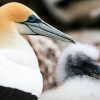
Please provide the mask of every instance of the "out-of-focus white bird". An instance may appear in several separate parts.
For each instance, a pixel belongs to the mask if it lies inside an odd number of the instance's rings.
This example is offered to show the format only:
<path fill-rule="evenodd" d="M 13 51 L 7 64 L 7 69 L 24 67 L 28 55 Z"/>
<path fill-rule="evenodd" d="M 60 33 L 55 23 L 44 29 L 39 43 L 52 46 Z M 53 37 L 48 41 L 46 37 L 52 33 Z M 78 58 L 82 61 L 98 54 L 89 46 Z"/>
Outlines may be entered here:
<path fill-rule="evenodd" d="M 58 22 L 63 26 L 63 30 L 65 27 L 65 30 L 72 30 L 79 29 L 77 30 L 81 29 L 85 29 L 84 28 L 88 30 L 93 29 L 99 29 L 100 27 L 100 0 L 42 0 L 49 13 L 50 13 L 53 19 L 54 17 L 57 21 Z M 85 8 L 84 6 L 85 4 Z"/>
<path fill-rule="evenodd" d="M 97 62 L 97 60 L 99 57 L 99 52 L 96 47 L 95 47 L 91 45 L 84 44 L 78 43 L 75 44 L 77 45 L 71 45 L 66 48 L 61 55 L 58 61 L 58 63 L 56 71 L 56 75 L 58 83 L 61 85 L 57 88 L 43 93 L 39 100 L 100 100 L 100 67 Z"/>
<path fill-rule="evenodd" d="M 42 91 L 42 87 L 43 83 L 42 82 L 42 77 L 39 68 L 37 59 L 35 54 L 33 50 L 27 42 L 21 35 L 25 34 L 30 35 L 39 35 L 57 38 L 61 40 L 66 41 L 74 42 L 72 38 L 56 29 L 46 23 L 40 18 L 38 16 L 36 13 L 27 7 L 19 3 L 9 3 L 0 7 L 0 100 L 37 100 L 37 99 L 40 95 Z"/>

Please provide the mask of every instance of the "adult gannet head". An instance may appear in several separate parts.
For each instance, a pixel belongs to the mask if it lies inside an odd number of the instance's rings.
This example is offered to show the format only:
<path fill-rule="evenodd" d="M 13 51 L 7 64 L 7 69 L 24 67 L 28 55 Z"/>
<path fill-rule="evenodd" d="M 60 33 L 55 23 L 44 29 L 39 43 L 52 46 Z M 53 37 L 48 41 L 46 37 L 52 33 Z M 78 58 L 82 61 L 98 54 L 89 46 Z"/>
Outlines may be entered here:
<path fill-rule="evenodd" d="M 58 63 L 56 70 L 56 76 L 59 84 L 63 83 L 65 81 L 70 78 L 84 76 L 84 75 L 87 76 L 91 77 L 98 78 L 100 79 L 100 67 L 97 62 L 97 60 L 99 57 L 99 52 L 96 47 L 89 45 L 88 44 L 76 43 L 76 45 L 71 45 L 66 48 L 63 52 L 59 58 Z"/>
<path fill-rule="evenodd" d="M 23 34 L 32 35 L 40 35 L 49 37 L 56 38 L 60 40 L 72 42 L 74 43 L 74 40 L 69 36 L 56 29 L 45 22 L 39 17 L 38 16 L 36 13 L 29 8 L 23 5 L 24 4 L 16 3 L 9 3 L 7 4 L 6 4 L 2 6 L 1 5 L 0 12 L 0 33 L 4 33 L 5 31 L 9 31 L 9 33 L 13 33 L 11 32 L 13 28 L 14 29 L 18 31 L 19 33 L 23 35 Z"/>

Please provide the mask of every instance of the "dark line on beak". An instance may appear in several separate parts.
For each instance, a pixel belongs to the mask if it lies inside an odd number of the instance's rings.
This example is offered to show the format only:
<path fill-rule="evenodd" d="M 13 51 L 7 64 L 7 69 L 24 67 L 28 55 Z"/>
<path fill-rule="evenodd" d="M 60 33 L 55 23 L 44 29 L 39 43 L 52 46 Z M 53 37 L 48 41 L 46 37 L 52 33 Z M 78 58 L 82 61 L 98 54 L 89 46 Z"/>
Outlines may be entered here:
<path fill-rule="evenodd" d="M 72 40 L 66 37 L 62 36 L 58 34 L 56 34 L 47 30 L 44 29 L 40 27 L 35 27 L 37 26 L 31 25 L 29 24 L 29 25 L 34 27 L 39 28 L 47 32 L 54 34 L 58 36 L 66 39 L 70 41 L 73 41 L 71 42 L 75 44 L 75 41 Z M 49 36 L 39 34 L 39 33 L 34 32 L 28 25 L 28 24 L 27 24 L 23 22 L 19 22 L 22 24 L 26 25 L 28 27 L 29 27 L 29 28 L 32 32 L 37 33 L 34 35 L 38 34 L 39 35 L 48 37 Z M 52 29 L 52 28 L 45 23 L 42 24 L 44 24 L 48 26 L 48 27 Z M 54 29 L 53 28 L 53 30 L 54 30 Z M 58 32 L 58 31 L 57 30 L 57 32 Z M 30 33 L 30 35 L 31 35 L 31 34 Z M 32 35 L 33 35 L 33 34 L 32 33 Z"/>

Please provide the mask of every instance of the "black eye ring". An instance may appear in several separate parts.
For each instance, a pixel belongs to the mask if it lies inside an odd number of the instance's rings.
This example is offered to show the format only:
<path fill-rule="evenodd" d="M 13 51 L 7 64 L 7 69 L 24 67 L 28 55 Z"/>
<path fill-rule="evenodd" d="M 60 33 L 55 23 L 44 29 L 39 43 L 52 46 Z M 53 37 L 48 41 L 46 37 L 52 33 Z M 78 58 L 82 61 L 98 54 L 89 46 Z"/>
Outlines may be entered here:
<path fill-rule="evenodd" d="M 27 21 L 30 22 L 35 22 L 37 20 L 35 16 L 31 15 L 29 16 Z"/>

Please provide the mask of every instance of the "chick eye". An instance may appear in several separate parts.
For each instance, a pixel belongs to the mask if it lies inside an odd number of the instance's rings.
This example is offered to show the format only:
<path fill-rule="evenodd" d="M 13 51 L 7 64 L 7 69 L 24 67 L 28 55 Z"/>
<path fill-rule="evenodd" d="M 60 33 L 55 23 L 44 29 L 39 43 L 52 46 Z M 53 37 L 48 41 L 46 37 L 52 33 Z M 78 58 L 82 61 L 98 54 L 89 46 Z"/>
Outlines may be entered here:
<path fill-rule="evenodd" d="M 32 15 L 30 15 L 27 21 L 30 22 L 35 22 L 36 21 L 36 17 Z"/>

